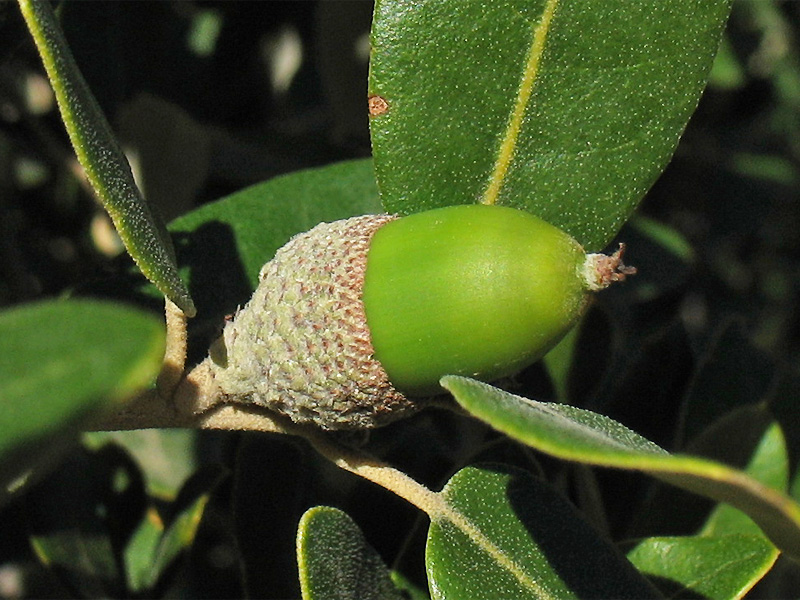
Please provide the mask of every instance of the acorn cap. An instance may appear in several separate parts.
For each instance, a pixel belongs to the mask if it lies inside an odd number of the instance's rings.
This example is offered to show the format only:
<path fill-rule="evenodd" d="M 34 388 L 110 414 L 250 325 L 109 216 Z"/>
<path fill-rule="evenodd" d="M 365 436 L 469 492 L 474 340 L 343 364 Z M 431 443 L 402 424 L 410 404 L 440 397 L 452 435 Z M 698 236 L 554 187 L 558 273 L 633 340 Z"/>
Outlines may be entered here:
<path fill-rule="evenodd" d="M 258 287 L 248 304 L 227 323 L 222 335 L 225 357 L 212 362 L 212 371 L 220 390 L 229 400 L 254 403 L 286 415 L 297 423 L 313 423 L 325 429 L 360 429 L 380 426 L 417 410 L 420 403 L 409 400 L 392 386 L 384 369 L 375 358 L 361 298 L 367 254 L 373 234 L 384 225 L 397 217 L 390 215 L 368 215 L 320 225 L 291 239 L 260 271 Z"/>

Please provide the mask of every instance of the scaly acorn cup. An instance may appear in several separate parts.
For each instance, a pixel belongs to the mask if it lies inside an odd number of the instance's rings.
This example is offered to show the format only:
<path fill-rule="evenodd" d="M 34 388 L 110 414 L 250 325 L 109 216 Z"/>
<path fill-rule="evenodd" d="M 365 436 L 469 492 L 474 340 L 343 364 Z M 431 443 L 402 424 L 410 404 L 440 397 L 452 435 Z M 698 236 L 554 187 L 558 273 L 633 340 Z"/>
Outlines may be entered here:
<path fill-rule="evenodd" d="M 437 382 L 444 374 L 460 374 L 488 381 L 514 374 L 539 359 L 573 326 L 587 306 L 590 294 L 636 271 L 622 264 L 620 251 L 611 256 L 586 253 L 572 237 L 527 212 L 495 206 L 465 205 L 432 210 L 402 218 L 386 215 L 369 215 L 320 225 L 291 239 L 260 272 L 259 285 L 249 303 L 227 324 L 216 350 L 209 359 L 211 372 L 225 400 L 254 403 L 285 415 L 299 423 L 313 423 L 324 429 L 360 429 L 381 426 L 424 407 L 424 398 L 442 392 Z"/>

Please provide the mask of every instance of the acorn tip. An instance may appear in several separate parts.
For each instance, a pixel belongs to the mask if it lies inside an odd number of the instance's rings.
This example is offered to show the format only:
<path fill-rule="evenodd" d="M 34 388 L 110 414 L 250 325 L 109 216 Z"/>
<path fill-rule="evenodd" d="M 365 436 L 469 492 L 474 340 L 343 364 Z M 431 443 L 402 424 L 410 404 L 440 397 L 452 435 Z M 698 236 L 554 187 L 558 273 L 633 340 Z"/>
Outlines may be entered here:
<path fill-rule="evenodd" d="M 599 253 L 587 255 L 584 265 L 584 277 L 588 290 L 597 291 L 604 289 L 613 283 L 623 281 L 629 276 L 634 275 L 638 272 L 635 267 L 624 264 L 623 257 L 626 247 L 625 243 L 620 243 L 618 249 L 611 255 Z"/>

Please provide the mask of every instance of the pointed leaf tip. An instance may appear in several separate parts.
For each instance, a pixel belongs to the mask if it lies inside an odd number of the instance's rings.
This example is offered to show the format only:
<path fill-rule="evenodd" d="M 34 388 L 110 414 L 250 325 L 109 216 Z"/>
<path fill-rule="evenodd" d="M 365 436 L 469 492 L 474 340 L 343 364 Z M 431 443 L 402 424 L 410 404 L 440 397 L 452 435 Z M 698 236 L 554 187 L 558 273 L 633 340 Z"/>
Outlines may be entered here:
<path fill-rule="evenodd" d="M 18 0 L 21 11 L 41 57 L 46 73 L 54 91 L 61 116 L 78 160 L 95 192 L 110 216 L 127 250 L 145 276 L 189 317 L 195 316 L 196 310 L 187 288 L 180 278 L 170 237 L 159 217 L 151 209 L 137 188 L 129 164 L 113 134 L 110 126 L 75 62 L 49 1 Z"/>

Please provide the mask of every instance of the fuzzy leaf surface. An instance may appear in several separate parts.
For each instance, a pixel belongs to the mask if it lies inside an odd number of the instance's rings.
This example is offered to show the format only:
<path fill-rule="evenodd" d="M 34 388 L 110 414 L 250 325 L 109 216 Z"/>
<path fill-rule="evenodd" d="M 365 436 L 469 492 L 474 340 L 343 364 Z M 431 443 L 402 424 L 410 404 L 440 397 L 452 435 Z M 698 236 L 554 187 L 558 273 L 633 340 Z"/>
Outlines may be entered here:
<path fill-rule="evenodd" d="M 189 316 L 194 316 L 195 308 L 188 291 L 180 278 L 171 240 L 162 221 L 150 208 L 137 188 L 129 165 L 107 121 L 75 62 L 49 2 L 30 0 L 19 0 L 21 10 L 35 42 L 56 97 L 61 116 L 78 159 L 98 197 L 108 212 L 126 248 L 143 273 L 161 292 L 178 306 Z"/>
<path fill-rule="evenodd" d="M 473 600 L 505 598 L 531 599 L 580 598 L 640 598 L 658 596 L 649 584 L 612 545 L 589 526 L 572 506 L 556 492 L 524 471 L 503 467 L 486 466 L 461 469 L 447 484 L 441 493 L 451 511 L 432 515 L 426 550 L 426 562 L 432 599 L 469 598 Z"/>
<path fill-rule="evenodd" d="M 347 514 L 335 508 L 319 506 L 307 510 L 300 522 L 297 535 L 297 553 L 302 595 L 304 600 L 400 600 L 404 597 L 392 582 L 389 571 L 375 550 L 368 544 L 359 528 Z"/>
<path fill-rule="evenodd" d="M 642 471 L 678 487 L 731 505 L 745 513 L 754 521 L 778 548 L 793 556 L 800 556 L 800 506 L 786 495 L 766 486 L 742 471 L 708 459 L 685 455 L 672 455 L 622 425 L 603 415 L 566 405 L 538 402 L 510 394 L 486 384 L 462 377 L 445 376 L 441 383 L 467 411 L 513 438 L 556 457 L 594 465 Z"/>

